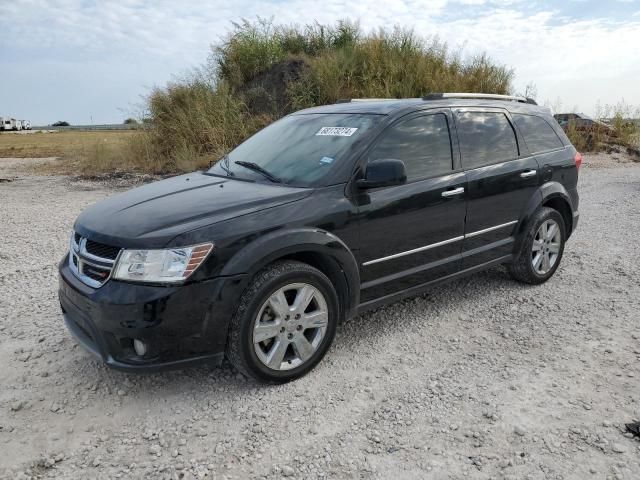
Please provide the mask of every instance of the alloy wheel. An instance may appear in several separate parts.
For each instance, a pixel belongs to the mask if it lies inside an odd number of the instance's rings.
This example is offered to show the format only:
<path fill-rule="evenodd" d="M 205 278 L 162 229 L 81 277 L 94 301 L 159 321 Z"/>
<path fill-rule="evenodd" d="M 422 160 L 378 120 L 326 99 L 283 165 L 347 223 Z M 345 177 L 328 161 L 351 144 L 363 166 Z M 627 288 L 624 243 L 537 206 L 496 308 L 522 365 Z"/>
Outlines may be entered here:
<path fill-rule="evenodd" d="M 533 241 L 531 256 L 531 260 L 534 271 L 539 275 L 545 275 L 550 272 L 558 260 L 561 247 L 561 231 L 557 221 L 550 219 L 546 219 L 540 226 L 537 231 Z"/>
<path fill-rule="evenodd" d="M 255 352 L 259 360 L 267 367 L 274 370 L 289 370 L 297 367 L 309 360 L 318 349 L 326 333 L 329 318 L 327 302 L 320 290 L 312 285 L 305 283 L 293 283 L 280 288 L 272 293 L 260 309 L 254 323 L 253 336 L 253 343 Z"/>

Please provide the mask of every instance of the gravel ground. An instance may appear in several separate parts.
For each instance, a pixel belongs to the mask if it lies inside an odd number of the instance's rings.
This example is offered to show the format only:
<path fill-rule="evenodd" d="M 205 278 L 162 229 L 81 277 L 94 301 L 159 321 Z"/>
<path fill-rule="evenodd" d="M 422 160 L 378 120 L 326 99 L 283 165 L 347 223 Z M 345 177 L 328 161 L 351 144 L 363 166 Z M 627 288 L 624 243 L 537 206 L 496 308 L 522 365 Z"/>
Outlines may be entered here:
<path fill-rule="evenodd" d="M 0 160 L 0 478 L 75 478 L 355 478 L 638 479 L 640 468 L 640 442 L 624 432 L 624 423 L 640 417 L 640 279 L 637 243 L 640 236 L 640 167 L 623 156 L 586 156 L 581 175 L 581 223 L 553 280 L 536 288 L 512 282 L 500 267 L 362 316 L 342 326 L 328 356 L 311 374 L 289 385 L 266 387 L 244 379 L 227 365 L 141 376 L 108 370 L 77 346 L 63 327 L 57 299 L 57 262 L 65 251 L 73 219 L 86 206 L 115 192 L 112 186 L 25 174 L 25 160 Z"/>

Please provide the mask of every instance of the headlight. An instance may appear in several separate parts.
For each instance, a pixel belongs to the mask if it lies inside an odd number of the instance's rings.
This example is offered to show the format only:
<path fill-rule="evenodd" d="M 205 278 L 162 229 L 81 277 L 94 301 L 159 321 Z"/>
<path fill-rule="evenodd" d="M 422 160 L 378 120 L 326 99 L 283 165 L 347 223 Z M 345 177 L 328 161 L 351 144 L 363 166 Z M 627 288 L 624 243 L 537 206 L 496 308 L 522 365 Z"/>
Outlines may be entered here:
<path fill-rule="evenodd" d="M 189 247 L 158 250 L 126 250 L 122 251 L 115 267 L 113 278 L 122 280 L 144 282 L 171 283 L 181 282 L 185 280 L 201 265 L 213 248 L 212 242 Z"/>

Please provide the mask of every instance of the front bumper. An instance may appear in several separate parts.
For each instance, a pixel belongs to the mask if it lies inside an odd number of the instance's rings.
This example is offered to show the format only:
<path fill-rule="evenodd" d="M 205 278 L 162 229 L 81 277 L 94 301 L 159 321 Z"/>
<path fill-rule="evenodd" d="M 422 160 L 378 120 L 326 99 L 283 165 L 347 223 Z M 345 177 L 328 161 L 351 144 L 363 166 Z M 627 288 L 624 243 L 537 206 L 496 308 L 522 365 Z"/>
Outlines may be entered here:
<path fill-rule="evenodd" d="M 244 276 L 224 277 L 191 284 L 167 286 L 145 285 L 109 280 L 102 287 L 94 289 L 81 282 L 70 270 L 66 256 L 59 264 L 59 298 L 65 323 L 70 332 L 83 347 L 111 367 L 128 371 L 150 371 L 189 366 L 200 363 L 220 364 L 224 356 L 228 325 L 242 288 Z M 148 347 L 144 356 L 137 355 L 133 346 L 133 339 L 141 340 Z"/>

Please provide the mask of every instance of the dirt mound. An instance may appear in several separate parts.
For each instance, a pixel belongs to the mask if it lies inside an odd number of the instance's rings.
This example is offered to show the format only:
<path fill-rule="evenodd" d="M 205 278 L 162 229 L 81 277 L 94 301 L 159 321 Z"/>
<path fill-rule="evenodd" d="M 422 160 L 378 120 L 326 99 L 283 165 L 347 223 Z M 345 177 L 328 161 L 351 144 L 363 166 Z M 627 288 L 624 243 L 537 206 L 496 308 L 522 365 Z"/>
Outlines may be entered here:
<path fill-rule="evenodd" d="M 291 58 L 275 64 L 268 69 L 260 73 L 241 87 L 238 93 L 242 95 L 247 106 L 252 113 L 256 115 L 266 114 L 271 115 L 283 115 L 292 111 L 291 102 L 288 93 L 290 85 L 300 79 L 309 69 L 309 65 L 302 58 Z"/>
<path fill-rule="evenodd" d="M 635 146 L 622 145 L 614 143 L 604 143 L 600 145 L 600 151 L 604 152 L 607 154 L 611 155 L 615 158 L 620 155 L 629 157 L 630 160 L 636 162 L 640 162 L 640 148 L 634 147 Z"/>

